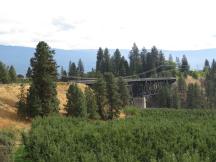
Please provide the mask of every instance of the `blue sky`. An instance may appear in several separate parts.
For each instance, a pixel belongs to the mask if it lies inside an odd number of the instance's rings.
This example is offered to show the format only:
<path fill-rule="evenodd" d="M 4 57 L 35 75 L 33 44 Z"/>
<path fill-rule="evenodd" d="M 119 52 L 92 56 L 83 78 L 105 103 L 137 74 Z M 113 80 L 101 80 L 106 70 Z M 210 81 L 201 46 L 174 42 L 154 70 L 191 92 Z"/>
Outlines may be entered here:
<path fill-rule="evenodd" d="M 161 49 L 174 50 L 192 50 L 210 48 L 216 48 L 216 23 L 215 19 L 216 11 L 215 7 L 216 5 L 216 0 L 18 0 L 0 0 L 1 4 L 0 17 L 0 44 L 7 45 L 14 45 L 35 47 L 38 42 L 42 40 L 48 42 L 51 47 L 66 49 L 97 49 L 99 46 L 111 48 L 130 48 L 134 41 L 141 47 L 151 48 L 154 44 Z"/>

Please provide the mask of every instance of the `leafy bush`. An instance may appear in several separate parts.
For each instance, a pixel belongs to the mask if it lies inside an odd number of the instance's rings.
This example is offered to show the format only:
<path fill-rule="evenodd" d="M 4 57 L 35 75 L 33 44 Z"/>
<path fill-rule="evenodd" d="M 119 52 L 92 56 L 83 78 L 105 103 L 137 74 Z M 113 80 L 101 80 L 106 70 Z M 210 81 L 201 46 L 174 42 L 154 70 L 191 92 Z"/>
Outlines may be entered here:
<path fill-rule="evenodd" d="M 31 162 L 31 160 L 29 160 L 26 156 L 26 152 L 24 148 L 24 146 L 21 146 L 17 148 L 15 153 L 14 154 L 13 162 Z"/>
<path fill-rule="evenodd" d="M 92 162 L 96 161 L 105 162 L 120 161 L 136 162 L 140 161 L 145 162 L 154 162 L 158 161 L 163 162 L 204 162 L 216 162 L 216 119 L 216 111 L 212 110 L 162 110 L 146 110 L 140 111 L 138 115 L 133 116 L 124 120 L 105 121 L 97 121 L 60 117 L 56 117 L 38 118 L 33 121 L 32 128 L 29 134 L 24 135 L 24 140 L 25 148 L 29 158 L 33 161 L 48 162 L 64 162 L 71 162 L 75 161 L 86 162 Z"/>
<path fill-rule="evenodd" d="M 126 106 L 124 110 L 124 113 L 128 116 L 139 115 L 142 110 L 140 108 L 133 106 Z"/>
<path fill-rule="evenodd" d="M 3 162 L 9 162 L 11 159 L 11 154 L 13 149 L 15 138 L 14 132 L 11 130 L 0 130 L 0 161 Z"/>

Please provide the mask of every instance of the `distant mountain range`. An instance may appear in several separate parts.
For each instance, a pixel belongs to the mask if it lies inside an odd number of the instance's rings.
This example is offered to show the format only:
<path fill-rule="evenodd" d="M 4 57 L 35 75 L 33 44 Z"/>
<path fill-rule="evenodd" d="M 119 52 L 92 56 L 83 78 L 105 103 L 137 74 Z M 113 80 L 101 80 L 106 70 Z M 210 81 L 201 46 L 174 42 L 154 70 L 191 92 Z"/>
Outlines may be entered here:
<path fill-rule="evenodd" d="M 0 61 L 1 61 L 8 65 L 13 65 L 16 69 L 18 74 L 25 74 L 30 62 L 29 59 L 33 56 L 35 49 L 33 48 L 18 46 L 8 46 L 0 45 Z M 82 59 L 86 71 L 90 71 L 93 68 L 95 68 L 96 61 L 96 57 L 97 49 L 91 49 L 71 50 L 55 49 L 56 53 L 55 58 L 59 66 L 63 66 L 66 70 L 68 68 L 68 64 L 70 60 L 77 63 L 80 57 Z M 216 48 L 213 49 L 193 50 L 172 51 L 166 50 L 162 50 L 166 57 L 168 58 L 170 53 L 172 55 L 174 59 L 179 56 L 180 60 L 184 54 L 186 55 L 191 66 L 191 68 L 196 69 L 202 69 L 205 59 L 208 59 L 210 62 L 213 58 L 216 59 Z M 131 49 L 120 49 L 121 53 L 126 57 L 124 58 L 128 58 L 129 50 Z M 115 49 L 110 49 L 110 53 L 112 54 L 113 53 Z"/>

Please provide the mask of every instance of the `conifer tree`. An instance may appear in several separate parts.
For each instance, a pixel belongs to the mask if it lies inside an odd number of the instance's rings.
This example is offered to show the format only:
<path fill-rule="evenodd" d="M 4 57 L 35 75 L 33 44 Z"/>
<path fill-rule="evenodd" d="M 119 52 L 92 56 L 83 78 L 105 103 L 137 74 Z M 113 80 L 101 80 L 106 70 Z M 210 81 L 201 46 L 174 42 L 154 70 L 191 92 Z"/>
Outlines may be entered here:
<path fill-rule="evenodd" d="M 66 81 L 67 79 L 67 71 L 65 70 L 64 69 L 62 65 L 61 70 L 61 74 L 60 72 L 61 79 L 62 81 Z"/>
<path fill-rule="evenodd" d="M 111 68 L 110 56 L 108 48 L 105 48 L 104 53 L 104 58 L 102 68 L 103 69 L 102 72 L 111 72 L 112 66 Z"/>
<path fill-rule="evenodd" d="M 10 66 L 8 73 L 10 81 L 11 82 L 16 82 L 17 77 L 15 69 L 13 66 Z"/>
<path fill-rule="evenodd" d="M 124 57 L 123 55 L 121 58 L 121 60 L 119 70 L 119 75 L 122 76 L 126 76 L 130 74 L 130 71 L 129 66 L 127 61 Z"/>
<path fill-rule="evenodd" d="M 181 102 L 179 94 L 177 87 L 173 87 L 175 88 L 172 88 L 171 99 L 171 108 L 180 108 L 181 106 Z"/>
<path fill-rule="evenodd" d="M 169 61 L 165 61 L 164 64 L 166 66 L 163 66 L 160 68 L 161 70 L 160 76 L 165 77 L 176 77 L 177 70 L 176 67 L 176 63 L 174 62 Z"/>
<path fill-rule="evenodd" d="M 158 63 L 159 61 L 158 65 L 163 65 L 164 64 L 166 60 L 165 61 L 165 57 L 162 51 L 160 50 L 159 54 L 158 58 L 159 57 Z"/>
<path fill-rule="evenodd" d="M 159 56 L 159 52 L 158 49 L 154 46 L 153 46 L 150 53 L 149 51 L 146 55 L 146 70 L 151 70 L 151 73 L 149 73 L 148 72 L 147 77 L 155 76 L 157 72 L 156 69 L 161 63 L 160 63 L 162 59 L 163 61 L 163 57 L 162 52 Z"/>
<path fill-rule="evenodd" d="M 27 98 L 27 105 L 26 103 L 28 112 L 27 114 L 29 118 L 30 117 L 43 116 L 45 115 L 44 111 L 43 113 L 42 102 L 39 96 L 39 92 L 36 87 L 34 83 L 32 83 L 28 91 Z"/>
<path fill-rule="evenodd" d="M 203 71 L 206 73 L 210 70 L 210 65 L 208 60 L 206 58 L 204 65 Z"/>
<path fill-rule="evenodd" d="M 141 58 L 142 69 L 142 73 L 143 72 L 147 70 L 147 50 L 145 48 L 144 46 L 140 54 Z"/>
<path fill-rule="evenodd" d="M 124 107 L 129 104 L 129 97 L 130 99 L 129 91 L 127 85 L 127 84 L 122 77 L 119 77 L 118 80 L 117 85 L 118 83 L 118 91 L 120 96 L 121 106 Z"/>
<path fill-rule="evenodd" d="M 178 90 L 180 97 L 181 101 L 181 105 L 182 107 L 186 107 L 187 92 L 187 85 L 185 79 L 181 74 L 179 78 L 177 81 Z"/>
<path fill-rule="evenodd" d="M 141 68 L 141 60 L 139 50 L 136 44 L 134 43 L 129 55 L 130 65 L 130 71 L 132 75 L 134 74 L 138 74 L 136 73 L 140 72 Z"/>
<path fill-rule="evenodd" d="M 216 74 L 215 76 L 216 70 L 216 63 L 214 59 L 213 59 L 211 67 L 209 70 L 210 71 L 206 74 L 205 85 L 207 100 L 208 107 L 211 108 L 215 108 L 216 106 Z"/>
<path fill-rule="evenodd" d="M 158 100 L 159 107 L 164 108 L 170 108 L 171 106 L 171 89 L 170 91 L 171 87 L 168 85 L 166 86 L 161 88 L 157 97 L 157 102 Z"/>
<path fill-rule="evenodd" d="M 165 85 L 167 86 L 161 88 L 158 95 L 157 94 L 156 101 L 158 102 L 158 106 L 162 108 L 179 108 L 181 107 L 181 103 L 180 98 L 177 87 L 173 87 L 169 85 Z"/>
<path fill-rule="evenodd" d="M 107 115 L 109 104 L 108 105 L 107 92 L 106 83 L 103 76 L 101 75 L 100 74 L 96 82 L 95 87 L 96 99 L 98 108 L 98 112 L 102 119 L 105 120 L 107 119 L 108 115 Z"/>
<path fill-rule="evenodd" d="M 67 74 L 66 69 L 65 71 L 62 65 L 61 68 L 61 77 L 67 77 Z"/>
<path fill-rule="evenodd" d="M 68 115 L 70 115 L 76 117 L 85 117 L 87 116 L 87 112 L 86 103 L 85 97 L 81 90 L 78 88 L 77 84 L 71 84 L 66 95 L 67 97 L 67 103 L 66 108 Z"/>
<path fill-rule="evenodd" d="M 84 67 L 83 63 L 81 59 L 79 59 L 77 69 L 79 76 L 83 76 L 84 72 Z"/>
<path fill-rule="evenodd" d="M 98 110 L 96 101 L 96 97 L 93 90 L 91 88 L 87 87 L 85 90 L 85 94 L 86 100 L 87 111 L 88 117 L 92 119 L 96 119 L 98 116 L 98 112 L 97 112 Z"/>
<path fill-rule="evenodd" d="M 32 81 L 27 98 L 27 107 L 29 111 L 29 115 L 32 117 L 38 116 L 38 115 L 42 116 L 46 116 L 51 113 L 56 112 L 58 112 L 59 108 L 59 106 L 58 108 L 59 102 L 57 98 L 56 84 L 57 74 L 57 67 L 56 63 L 53 58 L 54 52 L 48 45 L 47 43 L 43 42 L 39 42 L 36 48 L 36 53 L 35 51 L 34 56 L 31 60 L 32 76 Z"/>
<path fill-rule="evenodd" d="M 20 93 L 18 97 L 19 101 L 17 102 L 17 106 L 18 108 L 17 113 L 19 117 L 24 118 L 28 116 L 28 112 L 26 102 L 25 86 L 23 83 L 22 83 L 20 86 Z"/>
<path fill-rule="evenodd" d="M 118 92 L 118 88 L 114 75 L 111 73 L 105 73 L 105 77 L 107 93 L 107 97 L 109 104 L 108 119 L 112 119 L 118 117 L 120 114 L 121 105 L 120 96 Z"/>
<path fill-rule="evenodd" d="M 9 83 L 9 78 L 8 71 L 7 67 L 4 63 L 0 62 L 0 83 L 7 84 L 5 83 Z"/>
<path fill-rule="evenodd" d="M 146 57 L 146 71 L 151 69 L 152 70 L 154 68 L 152 55 L 151 56 L 151 52 L 147 52 Z"/>
<path fill-rule="evenodd" d="M 151 63 L 153 67 L 156 67 L 159 63 L 159 52 L 156 46 L 153 46 L 151 49 L 152 63 Z"/>
<path fill-rule="evenodd" d="M 77 72 L 78 74 L 77 68 L 75 63 L 70 61 L 69 63 L 69 67 L 68 76 L 70 77 L 77 76 Z"/>
<path fill-rule="evenodd" d="M 176 64 L 178 69 L 182 68 L 181 67 L 181 63 L 179 57 L 176 57 Z"/>
<path fill-rule="evenodd" d="M 103 49 L 100 47 L 97 53 L 96 69 L 96 72 L 100 72 L 103 73 L 103 68 L 102 70 L 103 62 L 104 58 Z"/>
<path fill-rule="evenodd" d="M 71 70 L 72 66 L 71 68 L 72 64 L 72 61 L 70 59 L 68 67 L 68 76 L 71 77 L 72 76 L 71 73 L 72 73 Z"/>
<path fill-rule="evenodd" d="M 202 93 L 200 87 L 199 88 L 198 84 L 190 84 L 188 85 L 187 98 L 187 107 L 190 108 L 202 108 L 202 102 L 201 102 L 204 98 L 202 97 Z"/>
<path fill-rule="evenodd" d="M 189 72 L 190 67 L 188 63 L 187 58 L 184 54 L 181 62 L 181 70 L 180 71 L 185 75 L 183 76 L 187 76 Z"/>
<path fill-rule="evenodd" d="M 112 65 L 112 70 L 115 76 L 119 76 L 120 75 L 121 61 L 121 54 L 119 49 L 116 49 L 111 59 Z"/>
<path fill-rule="evenodd" d="M 32 72 L 31 68 L 29 66 L 26 74 L 26 78 L 31 78 Z"/>
<path fill-rule="evenodd" d="M 160 65 L 160 61 L 159 52 L 157 48 L 155 47 L 157 46 L 153 46 L 151 50 L 151 51 L 148 61 L 148 69 L 151 70 L 152 70 L 156 68 Z M 157 72 L 158 71 L 154 70 L 151 74 L 153 76 L 155 76 Z"/>
<path fill-rule="evenodd" d="M 162 51 L 160 51 L 158 55 L 158 57 L 159 57 L 157 62 L 156 63 L 156 67 L 155 65 L 156 68 L 159 67 L 161 68 L 158 68 L 157 73 L 158 77 L 159 76 L 163 75 L 163 73 L 166 69 L 166 67 L 160 66 L 166 64 L 167 62 L 165 59 L 165 57 Z"/>
<path fill-rule="evenodd" d="M 169 56 L 169 62 L 173 62 L 173 58 L 171 54 Z"/>

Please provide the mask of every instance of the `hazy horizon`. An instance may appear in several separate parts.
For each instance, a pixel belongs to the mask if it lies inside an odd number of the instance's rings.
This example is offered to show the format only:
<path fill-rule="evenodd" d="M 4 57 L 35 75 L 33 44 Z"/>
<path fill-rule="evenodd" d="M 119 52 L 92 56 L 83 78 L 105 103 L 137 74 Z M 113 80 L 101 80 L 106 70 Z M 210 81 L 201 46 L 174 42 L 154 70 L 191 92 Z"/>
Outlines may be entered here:
<path fill-rule="evenodd" d="M 130 47 L 126 48 L 110 48 L 106 46 L 104 47 L 98 46 L 98 48 L 73 48 L 71 49 L 57 48 L 49 46 L 53 49 L 57 49 L 60 50 L 71 51 L 76 50 L 74 51 L 79 50 L 97 50 L 101 47 L 103 49 L 107 48 L 111 50 L 119 49 L 124 50 L 131 50 L 132 44 Z M 216 49 L 216 47 L 214 48 L 209 48 L 193 49 L 181 49 L 177 50 L 167 49 L 162 49 L 156 46 L 158 49 L 158 50 L 174 52 L 177 51 L 199 51 L 208 50 L 212 50 Z M 13 45 L 0 44 L 0 46 L 13 47 L 17 47 L 32 48 L 37 48 L 35 47 L 29 46 Z M 154 45 L 149 48 L 144 47 L 146 46 L 141 46 L 137 45 L 140 51 L 141 51 L 143 47 L 147 49 L 148 50 L 152 49 L 150 48 L 156 45 Z M 42 39 L 41 41 L 43 41 Z M 134 43 L 136 43 L 135 41 Z"/>

